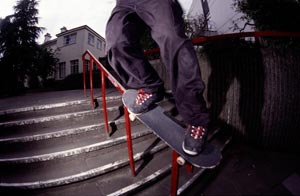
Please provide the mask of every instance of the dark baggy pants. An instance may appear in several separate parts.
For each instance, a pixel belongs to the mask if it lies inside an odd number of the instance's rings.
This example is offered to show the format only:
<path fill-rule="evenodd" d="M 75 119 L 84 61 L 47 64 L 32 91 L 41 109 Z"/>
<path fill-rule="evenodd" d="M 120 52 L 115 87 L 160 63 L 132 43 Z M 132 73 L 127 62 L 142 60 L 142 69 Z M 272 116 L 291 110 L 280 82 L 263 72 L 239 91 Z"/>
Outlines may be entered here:
<path fill-rule="evenodd" d="M 145 91 L 152 92 L 159 90 L 163 87 L 163 82 L 144 56 L 142 48 L 140 46 L 140 38 L 145 28 L 145 24 L 150 27 L 152 36 L 160 48 L 162 60 L 170 75 L 172 87 L 172 92 L 175 98 L 177 108 L 186 123 L 193 125 L 197 125 L 208 126 L 208 113 L 205 101 L 202 95 L 205 87 L 201 77 L 200 69 L 195 51 L 192 42 L 185 36 L 184 29 L 184 22 L 182 16 L 183 12 L 177 0 L 117 0 L 117 3 L 108 22 L 106 32 L 106 39 L 107 43 L 106 50 L 109 62 L 128 87 L 136 89 L 143 88 Z"/>

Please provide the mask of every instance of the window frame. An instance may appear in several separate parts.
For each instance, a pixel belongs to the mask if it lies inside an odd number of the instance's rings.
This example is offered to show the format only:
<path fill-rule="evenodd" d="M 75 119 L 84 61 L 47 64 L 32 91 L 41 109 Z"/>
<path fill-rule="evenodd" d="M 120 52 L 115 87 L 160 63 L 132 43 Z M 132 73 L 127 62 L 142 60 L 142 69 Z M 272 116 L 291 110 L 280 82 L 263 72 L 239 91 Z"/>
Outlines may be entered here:
<path fill-rule="evenodd" d="M 75 60 L 71 60 L 70 63 L 70 70 L 71 74 L 78 74 L 79 72 L 79 60 L 77 59 L 73 59 Z"/>
<path fill-rule="evenodd" d="M 94 46 L 95 42 L 95 37 L 92 33 L 88 33 L 88 43 L 89 45 Z"/>
<path fill-rule="evenodd" d="M 63 38 L 63 45 L 65 46 L 69 45 L 76 44 L 77 34 L 78 33 L 73 33 L 71 34 L 65 35 Z"/>
<path fill-rule="evenodd" d="M 61 62 L 59 63 L 58 64 L 58 78 L 60 79 L 64 79 L 66 76 L 66 62 Z"/>

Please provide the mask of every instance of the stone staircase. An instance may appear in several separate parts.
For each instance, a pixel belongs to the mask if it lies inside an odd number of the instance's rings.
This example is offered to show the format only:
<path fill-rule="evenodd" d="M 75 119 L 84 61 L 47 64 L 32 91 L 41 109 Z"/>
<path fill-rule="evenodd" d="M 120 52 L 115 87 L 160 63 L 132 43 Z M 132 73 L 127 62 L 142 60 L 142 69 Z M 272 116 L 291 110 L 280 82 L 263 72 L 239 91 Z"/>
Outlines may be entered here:
<path fill-rule="evenodd" d="M 124 113 L 120 96 L 107 96 L 108 116 L 112 133 L 109 137 L 105 131 L 100 98 L 98 98 L 99 107 L 92 109 L 89 99 L 79 100 L 11 109 L 0 111 L 0 193 L 30 195 L 90 195 L 169 195 L 170 191 L 171 156 L 172 152 L 165 144 L 152 134 L 150 130 L 138 121 L 131 122 L 131 126 L 135 164 L 137 176 L 132 176 L 129 163 L 126 139 Z M 190 191 L 194 182 L 205 170 L 195 168 L 193 173 L 187 173 L 183 166 L 180 170 L 180 177 L 178 193 Z M 226 136 L 217 142 L 220 148 L 226 143 Z"/>

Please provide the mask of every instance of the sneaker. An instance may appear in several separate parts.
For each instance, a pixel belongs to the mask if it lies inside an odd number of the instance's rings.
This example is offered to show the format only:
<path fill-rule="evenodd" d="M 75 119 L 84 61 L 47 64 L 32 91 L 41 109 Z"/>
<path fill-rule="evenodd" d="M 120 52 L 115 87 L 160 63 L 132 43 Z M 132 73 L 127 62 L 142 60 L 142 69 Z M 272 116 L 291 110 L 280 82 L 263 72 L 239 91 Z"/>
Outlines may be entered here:
<path fill-rule="evenodd" d="M 186 130 L 184 141 L 182 145 L 183 151 L 188 154 L 193 156 L 197 155 L 202 152 L 205 147 L 206 140 L 207 134 L 207 129 L 201 126 L 192 126 L 190 124 Z"/>
<path fill-rule="evenodd" d="M 145 112 L 151 109 L 152 106 L 156 103 L 162 100 L 164 97 L 163 93 L 160 92 L 150 93 L 145 92 L 143 89 L 139 89 L 137 92 L 137 96 L 134 104 L 131 109 L 133 110 L 131 112 L 135 114 L 140 114 Z"/>

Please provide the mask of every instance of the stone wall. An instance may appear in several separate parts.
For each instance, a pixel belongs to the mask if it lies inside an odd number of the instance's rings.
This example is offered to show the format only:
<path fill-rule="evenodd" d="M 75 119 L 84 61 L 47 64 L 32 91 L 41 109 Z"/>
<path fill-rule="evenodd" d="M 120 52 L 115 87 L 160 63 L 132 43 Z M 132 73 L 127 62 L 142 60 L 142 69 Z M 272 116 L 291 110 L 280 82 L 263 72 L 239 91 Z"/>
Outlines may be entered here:
<path fill-rule="evenodd" d="M 237 47 L 228 45 L 218 45 L 217 49 L 212 50 L 207 53 L 199 53 L 198 56 L 203 79 L 206 85 L 205 97 L 210 109 L 211 120 L 217 125 L 229 127 L 240 141 L 253 144 L 268 149 L 285 149 L 292 150 L 297 148 L 297 144 L 300 139 L 300 84 L 299 80 L 300 76 L 300 51 L 295 49 L 261 48 L 250 46 L 241 46 Z M 170 90 L 170 84 L 168 75 L 160 60 L 156 60 L 151 62 L 160 75 L 164 80 L 166 84 L 166 88 Z"/>

